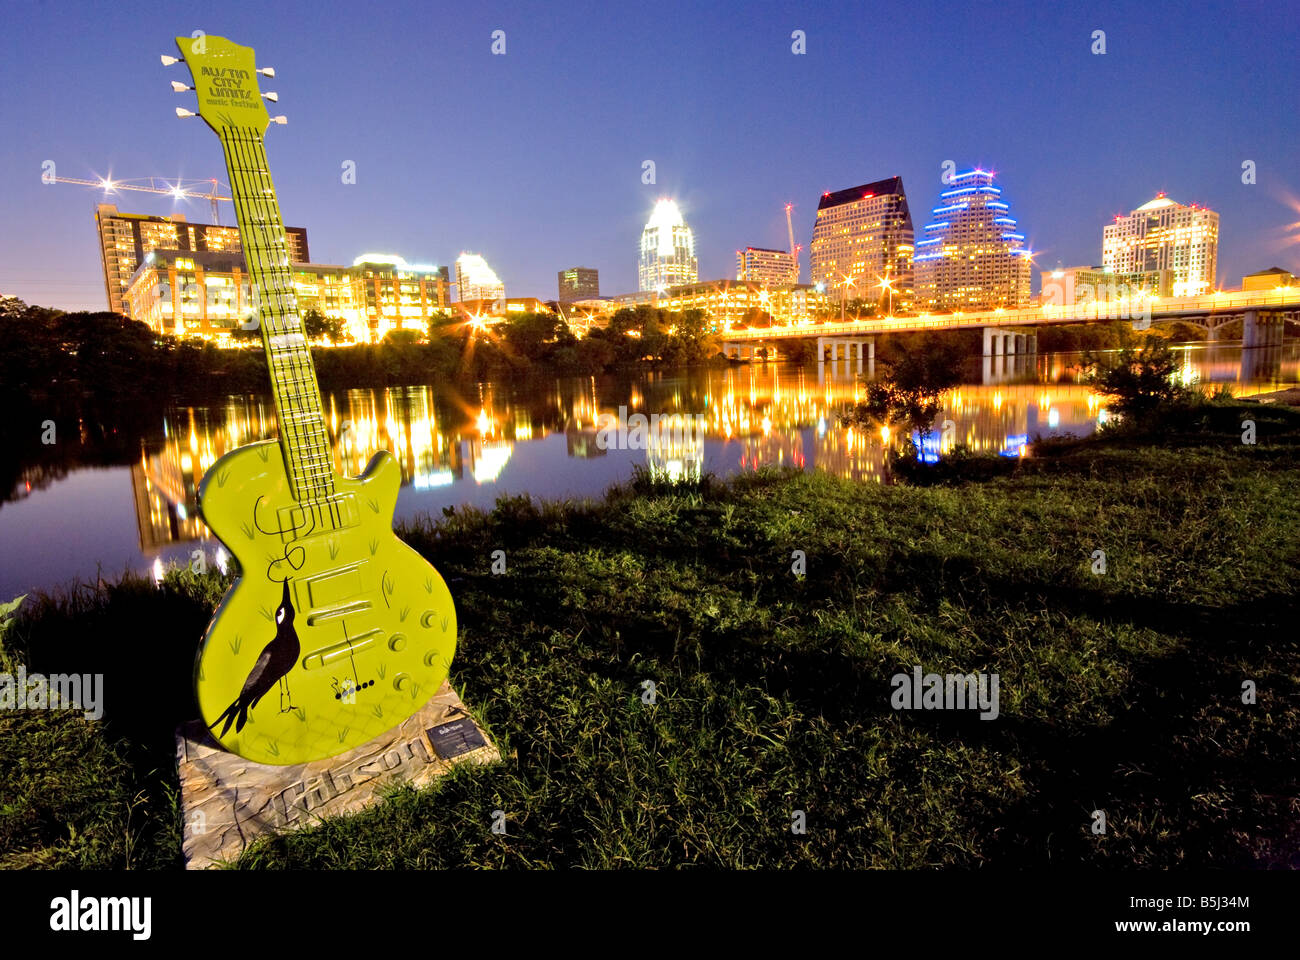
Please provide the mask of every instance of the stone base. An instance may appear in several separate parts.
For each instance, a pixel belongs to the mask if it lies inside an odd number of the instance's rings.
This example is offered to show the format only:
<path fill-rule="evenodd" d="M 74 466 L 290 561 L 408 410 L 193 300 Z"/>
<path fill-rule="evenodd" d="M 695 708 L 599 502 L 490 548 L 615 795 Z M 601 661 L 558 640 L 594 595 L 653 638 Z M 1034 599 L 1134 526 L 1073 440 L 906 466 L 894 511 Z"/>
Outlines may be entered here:
<path fill-rule="evenodd" d="M 303 764 L 273 766 L 248 761 L 222 748 L 200 721 L 187 722 L 177 730 L 177 755 L 183 816 L 183 853 L 188 869 L 203 869 L 235 858 L 258 837 L 314 825 L 323 818 L 356 812 L 381 801 L 384 791 L 397 784 L 428 786 L 460 762 L 491 763 L 500 760 L 499 751 L 470 715 L 457 695 L 447 682 L 421 710 L 396 727 L 362 745 L 338 756 Z"/>

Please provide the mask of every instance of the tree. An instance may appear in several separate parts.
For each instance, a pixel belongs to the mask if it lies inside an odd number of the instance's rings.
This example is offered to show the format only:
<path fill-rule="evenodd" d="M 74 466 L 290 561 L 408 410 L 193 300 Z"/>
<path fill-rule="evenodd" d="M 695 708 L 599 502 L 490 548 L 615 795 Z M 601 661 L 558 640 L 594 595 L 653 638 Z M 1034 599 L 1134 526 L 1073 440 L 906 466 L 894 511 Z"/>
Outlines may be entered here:
<path fill-rule="evenodd" d="M 407 329 L 392 329 L 385 334 L 382 341 L 384 345 L 401 348 L 415 346 L 420 342 L 421 336 L 418 331 Z"/>
<path fill-rule="evenodd" d="M 1191 391 L 1174 380 L 1179 363 L 1167 341 L 1158 337 L 1146 337 L 1139 348 L 1127 346 L 1113 359 L 1099 358 L 1089 354 L 1087 361 L 1092 368 L 1084 381 L 1100 394 L 1111 398 L 1115 411 L 1124 417 L 1140 420 L 1161 406 L 1189 399 Z"/>
<path fill-rule="evenodd" d="M 902 422 L 918 432 L 924 442 L 942 405 L 942 394 L 962 383 L 964 356 L 960 345 L 938 334 L 927 335 L 913 348 L 899 343 L 897 360 L 881 360 L 887 370 L 880 379 L 867 383 L 866 402 L 858 405 L 840 420 L 847 424 L 885 426 Z"/>
<path fill-rule="evenodd" d="M 324 338 L 333 344 L 344 337 L 345 321 L 341 318 L 324 315 L 319 309 L 312 307 L 302 317 L 304 330 L 308 339 Z"/>
<path fill-rule="evenodd" d="M 575 340 L 564 321 L 557 315 L 546 312 L 511 315 L 500 327 L 506 343 L 519 355 L 531 361 L 545 360 L 557 345 L 571 346 Z"/>

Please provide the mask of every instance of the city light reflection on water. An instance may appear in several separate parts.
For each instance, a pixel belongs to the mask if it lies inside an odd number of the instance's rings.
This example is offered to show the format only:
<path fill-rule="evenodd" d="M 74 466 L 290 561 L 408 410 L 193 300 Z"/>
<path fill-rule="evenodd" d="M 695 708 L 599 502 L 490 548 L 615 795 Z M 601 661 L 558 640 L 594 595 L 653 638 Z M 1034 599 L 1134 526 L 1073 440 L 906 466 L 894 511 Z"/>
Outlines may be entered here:
<path fill-rule="evenodd" d="M 857 360 L 818 365 L 756 364 L 666 373 L 477 385 L 465 393 L 429 386 L 350 390 L 326 394 L 323 409 L 337 471 L 358 475 L 377 452 L 386 449 L 400 464 L 403 484 L 397 507 L 398 520 L 462 505 L 490 507 L 498 496 L 526 493 L 541 498 L 599 497 L 611 484 L 627 480 L 638 465 L 665 476 L 727 475 L 772 466 L 814 469 L 861 481 L 880 481 L 885 473 L 886 449 L 906 439 L 906 431 L 841 426 L 839 417 L 864 397 L 862 375 L 876 372 Z M 227 556 L 202 522 L 195 495 L 204 473 L 225 452 L 277 433 L 274 406 L 268 397 L 232 397 L 220 405 L 167 407 L 147 429 L 138 456 L 129 466 L 72 469 L 43 484 L 22 471 L 0 510 L 0 599 L 34 588 L 48 588 L 131 570 L 154 575 L 168 562 L 186 562 L 200 549 L 207 563 L 225 565 Z M 1088 435 L 1109 415 L 1102 401 L 1077 381 L 1074 356 L 1046 355 L 948 393 L 929 437 L 911 436 L 923 460 L 934 461 L 962 445 L 974 452 L 1024 457 L 1037 436 Z M 1248 368 L 1239 349 L 1196 345 L 1181 352 L 1180 381 L 1222 384 L 1244 395 L 1297 383 L 1296 345 L 1262 367 Z M 625 415 L 703 417 L 702 435 L 691 430 L 628 448 L 603 449 L 599 431 L 622 407 Z"/>

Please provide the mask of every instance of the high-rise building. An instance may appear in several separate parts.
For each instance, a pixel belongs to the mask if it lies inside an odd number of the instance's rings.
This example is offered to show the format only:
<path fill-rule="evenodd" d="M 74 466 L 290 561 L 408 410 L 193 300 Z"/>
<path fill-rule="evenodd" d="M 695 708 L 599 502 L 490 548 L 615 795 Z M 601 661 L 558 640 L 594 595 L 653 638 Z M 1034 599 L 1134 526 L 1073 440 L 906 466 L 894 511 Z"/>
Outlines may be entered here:
<path fill-rule="evenodd" d="M 600 298 L 598 270 L 593 268 L 576 267 L 559 271 L 558 280 L 559 302 L 570 303 L 575 301 Z"/>
<path fill-rule="evenodd" d="M 1106 225 L 1103 232 L 1103 265 L 1106 270 L 1117 273 L 1129 273 L 1168 269 L 1174 271 L 1173 296 L 1194 296 L 1214 289 L 1216 279 L 1219 214 L 1204 207 L 1179 204 L 1160 193 L 1154 199 L 1132 211 L 1128 216 L 1116 215 L 1114 223 Z"/>
<path fill-rule="evenodd" d="M 895 309 L 907 306 L 912 299 L 913 277 L 913 225 L 901 177 L 893 177 L 855 187 L 823 194 L 819 202 L 810 250 L 810 279 L 837 301 L 851 299 L 880 299 L 888 290 L 883 284 L 888 277 Z"/>
<path fill-rule="evenodd" d="M 798 268 L 797 261 L 792 253 L 764 248 L 748 247 L 743 251 L 736 251 L 736 280 L 783 285 L 797 284 Z"/>
<path fill-rule="evenodd" d="M 977 168 L 954 176 L 949 189 L 940 193 L 940 206 L 933 209 L 935 221 L 925 226 L 923 239 L 916 241 L 914 258 L 917 308 L 934 311 L 978 311 L 1029 304 L 1031 293 L 1032 251 L 1028 248 L 1000 188 L 993 184 L 994 174 Z"/>
<path fill-rule="evenodd" d="M 400 257 L 365 253 L 350 266 L 303 263 L 291 264 L 294 291 L 300 312 L 316 309 L 327 316 L 344 319 L 347 335 L 358 342 L 376 341 L 393 329 L 409 329 L 425 333 L 433 313 L 449 309 L 449 268 L 410 264 Z M 148 252 L 124 294 L 130 315 L 161 334 L 224 338 L 255 311 L 255 300 L 242 254 L 156 250 Z"/>
<path fill-rule="evenodd" d="M 665 198 L 658 201 L 641 237 L 638 270 L 639 290 L 650 291 L 682 284 L 695 283 L 698 279 L 698 262 L 695 255 L 693 232 L 686 223 L 675 201 Z"/>
<path fill-rule="evenodd" d="M 99 204 L 95 214 L 109 310 L 130 316 L 125 293 L 133 275 L 150 251 L 182 251 L 200 253 L 240 253 L 242 249 L 238 227 L 188 222 L 184 215 L 160 216 L 120 213 L 113 204 Z M 310 261 L 306 229 L 298 227 L 285 227 L 289 256 L 292 263 L 305 263 Z"/>
<path fill-rule="evenodd" d="M 461 301 L 482 300 L 494 301 L 505 298 L 505 289 L 503 283 L 481 255 L 463 252 L 456 260 L 456 271 L 458 292 L 457 299 Z"/>

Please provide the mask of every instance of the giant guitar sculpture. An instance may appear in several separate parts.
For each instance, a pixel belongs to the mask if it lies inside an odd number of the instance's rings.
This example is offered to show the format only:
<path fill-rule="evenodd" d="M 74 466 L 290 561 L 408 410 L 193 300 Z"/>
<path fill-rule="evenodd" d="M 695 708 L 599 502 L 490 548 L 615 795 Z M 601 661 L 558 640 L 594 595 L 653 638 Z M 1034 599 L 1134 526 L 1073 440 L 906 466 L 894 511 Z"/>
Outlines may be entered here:
<path fill-rule="evenodd" d="M 207 627 L 196 659 L 195 686 L 201 717 L 225 748 L 254 762 L 281 765 L 324 759 L 364 743 L 418 712 L 446 679 L 454 652 L 457 626 L 452 598 L 441 575 L 391 530 L 401 470 L 386 450 L 375 455 L 359 478 L 336 474 L 312 360 L 294 295 L 285 234 L 264 151 L 263 136 L 270 122 L 257 77 L 253 50 L 215 36 L 177 37 L 177 45 L 192 76 L 200 115 L 222 142 L 247 268 L 259 302 L 258 318 L 277 410 L 280 438 L 251 444 L 227 453 L 205 472 L 198 493 L 203 519 L 238 562 L 240 573 Z"/>

